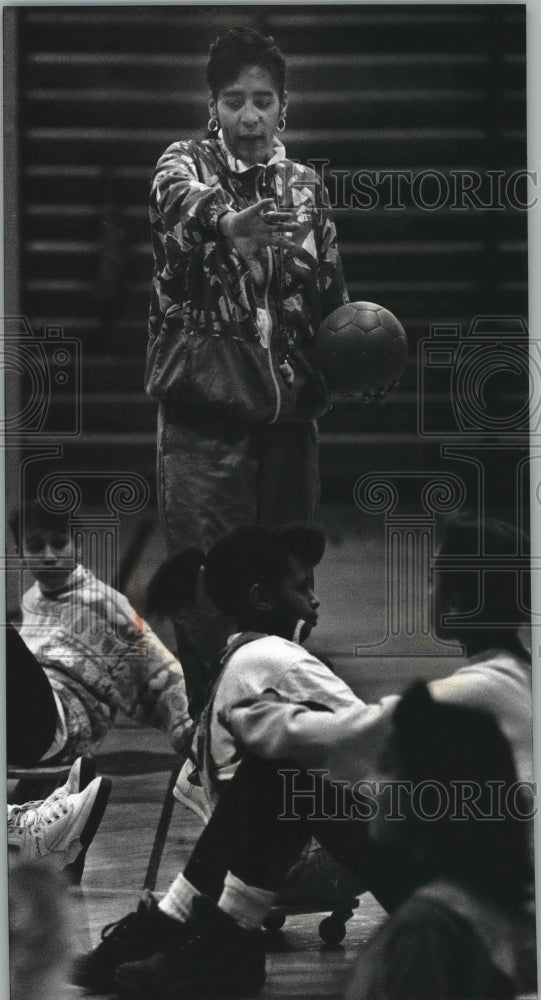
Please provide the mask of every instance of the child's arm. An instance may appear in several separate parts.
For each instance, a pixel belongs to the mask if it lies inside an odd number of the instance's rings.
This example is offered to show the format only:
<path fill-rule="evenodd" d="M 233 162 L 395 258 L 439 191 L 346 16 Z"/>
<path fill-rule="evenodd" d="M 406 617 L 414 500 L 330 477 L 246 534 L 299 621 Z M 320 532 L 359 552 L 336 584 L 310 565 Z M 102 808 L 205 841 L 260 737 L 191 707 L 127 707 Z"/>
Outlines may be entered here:
<path fill-rule="evenodd" d="M 230 728 L 236 740 L 252 752 L 268 759 L 292 758 L 305 768 L 315 767 L 329 770 L 331 778 L 342 779 L 352 783 L 372 776 L 387 736 L 390 717 L 399 697 L 386 698 L 376 705 L 365 705 L 360 699 L 349 707 L 332 711 L 304 704 L 295 704 L 282 700 L 276 691 L 268 691 L 257 701 L 240 703 L 229 710 L 226 719 L 222 717 L 223 724 Z"/>
<path fill-rule="evenodd" d="M 292 644 L 269 637 L 258 650 L 258 662 L 254 663 L 254 651 L 248 644 L 236 652 L 229 667 L 227 690 L 222 689 L 222 695 L 216 707 L 219 722 L 232 736 L 235 743 L 261 756 L 273 759 L 288 757 L 295 759 L 303 766 L 328 767 L 335 750 L 353 731 L 355 747 L 353 752 L 348 745 L 346 755 L 354 753 L 356 780 L 359 775 L 358 762 L 371 748 L 370 738 L 366 741 L 364 734 L 368 720 L 381 714 L 380 706 L 366 706 L 343 680 L 309 652 Z"/>
<path fill-rule="evenodd" d="M 129 716 L 139 722 L 151 725 L 162 730 L 168 737 L 174 749 L 179 753 L 183 753 L 186 739 L 192 728 L 192 721 L 189 715 L 185 682 L 181 665 L 153 631 L 129 606 L 128 620 L 122 624 L 118 607 L 116 637 L 118 660 L 110 673 L 119 701 L 119 706 Z"/>
<path fill-rule="evenodd" d="M 153 726 L 162 730 L 168 737 L 174 750 L 182 757 L 186 747 L 186 741 L 193 729 L 193 724 L 188 711 L 188 702 L 184 676 L 181 665 L 145 622 L 142 639 L 148 684 L 144 700 L 148 715 L 147 721 Z"/>

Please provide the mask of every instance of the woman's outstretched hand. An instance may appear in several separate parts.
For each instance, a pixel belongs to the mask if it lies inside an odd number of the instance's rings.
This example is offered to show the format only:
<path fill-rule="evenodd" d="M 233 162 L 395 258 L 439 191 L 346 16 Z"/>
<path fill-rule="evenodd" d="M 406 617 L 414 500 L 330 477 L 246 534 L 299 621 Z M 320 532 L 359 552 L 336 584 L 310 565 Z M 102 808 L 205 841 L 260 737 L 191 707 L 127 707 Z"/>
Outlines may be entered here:
<path fill-rule="evenodd" d="M 219 221 L 219 228 L 222 234 L 230 240 L 241 258 L 247 263 L 256 286 L 264 285 L 266 272 L 260 256 L 261 248 L 271 246 L 282 247 L 295 246 L 287 236 L 300 227 L 294 210 L 276 211 L 274 199 L 264 199 L 239 212 L 230 211 L 224 214 Z"/>
<path fill-rule="evenodd" d="M 238 238 L 251 240 L 259 246 L 267 246 L 274 243 L 283 244 L 282 234 L 295 231 L 299 226 L 294 209 L 276 211 L 274 199 L 266 198 L 239 212 L 231 211 L 222 216 L 219 223 L 219 228 L 224 235 L 234 241 Z"/>

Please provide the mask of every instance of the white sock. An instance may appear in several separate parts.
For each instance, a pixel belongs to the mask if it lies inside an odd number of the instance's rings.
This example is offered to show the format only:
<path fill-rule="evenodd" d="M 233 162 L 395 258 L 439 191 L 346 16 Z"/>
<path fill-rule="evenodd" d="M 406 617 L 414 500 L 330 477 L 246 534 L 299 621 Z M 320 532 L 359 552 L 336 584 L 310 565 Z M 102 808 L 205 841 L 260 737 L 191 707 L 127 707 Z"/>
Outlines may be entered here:
<path fill-rule="evenodd" d="M 184 878 L 183 873 L 179 873 L 171 885 L 168 891 L 157 906 L 168 916 L 185 924 L 192 916 L 192 904 L 194 899 L 202 894 Z"/>
<path fill-rule="evenodd" d="M 224 879 L 224 888 L 218 903 L 219 908 L 230 916 L 242 927 L 248 929 L 260 927 L 277 898 L 278 893 L 247 885 L 229 871 Z"/>

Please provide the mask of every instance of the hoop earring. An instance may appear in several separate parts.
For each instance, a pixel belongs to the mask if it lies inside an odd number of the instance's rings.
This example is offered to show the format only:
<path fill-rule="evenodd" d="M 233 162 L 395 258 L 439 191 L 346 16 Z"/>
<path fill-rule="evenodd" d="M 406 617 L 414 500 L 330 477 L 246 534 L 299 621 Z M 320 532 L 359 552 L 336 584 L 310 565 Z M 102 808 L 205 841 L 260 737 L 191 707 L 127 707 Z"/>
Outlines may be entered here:
<path fill-rule="evenodd" d="M 278 132 L 283 132 L 286 126 L 286 120 L 285 116 L 283 116 L 279 118 L 279 119 L 276 127 Z"/>
<path fill-rule="evenodd" d="M 208 132 L 217 132 L 219 129 L 219 120 L 215 117 L 211 117 L 208 122 L 207 126 Z"/>

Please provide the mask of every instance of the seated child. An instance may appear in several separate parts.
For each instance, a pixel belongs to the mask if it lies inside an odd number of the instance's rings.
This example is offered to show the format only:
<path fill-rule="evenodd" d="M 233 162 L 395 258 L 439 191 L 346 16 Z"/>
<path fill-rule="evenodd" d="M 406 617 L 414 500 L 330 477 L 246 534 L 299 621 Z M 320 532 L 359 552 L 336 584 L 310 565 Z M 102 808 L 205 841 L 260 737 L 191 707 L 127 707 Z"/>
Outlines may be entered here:
<path fill-rule="evenodd" d="M 163 609 L 164 595 L 170 609 L 195 602 L 197 592 L 197 578 L 204 565 L 204 586 L 214 605 L 231 620 L 233 630 L 214 672 L 197 725 L 190 754 L 181 771 L 174 794 L 206 821 L 226 784 L 234 774 L 241 758 L 239 747 L 228 728 L 221 721 L 223 713 L 240 701 L 257 699 L 269 688 L 277 690 L 286 701 L 333 711 L 359 705 L 359 700 L 348 686 L 334 674 L 330 668 L 301 647 L 317 624 L 319 601 L 314 593 L 314 568 L 324 555 L 325 539 L 317 528 L 297 525 L 278 529 L 248 528 L 239 530 L 215 545 L 206 558 L 196 550 L 188 550 L 168 560 L 151 581 L 148 591 L 146 609 L 152 613 Z M 203 793 L 194 797 L 195 783 L 200 779 Z M 166 580 L 169 593 L 161 594 Z"/>
<path fill-rule="evenodd" d="M 265 965 L 260 926 L 277 896 L 289 869 L 310 836 L 314 835 L 330 854 L 361 879 L 389 910 L 398 907 L 427 877 L 422 865 L 415 864 L 407 843 L 392 858 L 367 836 L 367 825 L 356 820 L 356 783 L 377 773 L 381 751 L 390 736 L 398 697 L 385 697 L 379 705 L 367 706 L 357 699 L 347 707 L 332 709 L 322 698 L 292 696 L 269 673 L 264 688 L 258 682 L 250 692 L 250 676 L 257 662 L 247 654 L 274 642 L 272 636 L 242 646 L 235 655 L 244 654 L 239 678 L 230 673 L 236 702 L 221 703 L 216 721 L 229 735 L 229 747 L 244 758 L 219 801 L 186 866 L 159 905 L 147 893 L 136 912 L 125 917 L 77 967 L 75 982 L 108 992 L 115 983 L 129 997 L 143 997 L 151 989 L 165 997 L 205 995 L 231 987 L 241 996 L 257 992 L 264 985 Z M 516 579 L 485 587 L 480 629 L 461 622 L 453 628 L 442 616 L 445 609 L 450 619 L 471 608 L 471 570 L 466 557 L 465 568 L 439 579 L 439 630 L 462 641 L 473 659 L 453 675 L 431 685 L 436 699 L 493 713 L 509 740 L 520 779 L 531 780 L 531 704 L 529 659 L 513 621 Z M 285 806 L 281 770 L 291 757 L 303 767 L 319 768 L 350 788 L 351 815 L 334 823 L 332 801 L 324 800 L 320 815 L 311 815 L 314 797 L 298 797 L 299 821 L 279 820 Z M 221 594 L 228 611 L 232 578 L 241 578 L 242 562 L 232 558 L 214 563 L 209 553 L 206 584 L 211 596 Z M 244 592 L 260 615 L 275 615 L 277 597 L 291 593 L 289 584 L 273 591 L 261 584 L 264 565 L 243 581 Z M 475 524 L 464 521 L 451 526 L 438 559 L 441 566 L 448 554 L 464 554 L 475 535 Z M 506 526 L 484 524 L 485 540 L 515 558 L 516 540 Z M 315 776 L 308 774 L 297 788 L 315 788 Z M 332 797 L 333 784 L 324 781 L 322 795 Z M 255 627 L 244 616 L 238 626 Z M 261 755 L 258 760 L 247 757 L 250 749 Z M 279 654 L 276 666 L 286 662 Z"/>
<path fill-rule="evenodd" d="M 182 668 L 176 659 L 134 610 L 126 598 L 77 562 L 67 516 L 49 512 L 35 502 L 12 514 L 10 524 L 25 567 L 34 575 L 36 583 L 23 595 L 20 640 L 7 632 L 7 694 L 12 742 L 10 762 L 28 765 L 41 760 L 56 764 L 71 761 L 82 754 L 96 751 L 120 710 L 137 721 L 160 728 L 168 736 L 174 749 L 181 753 L 191 727 Z M 49 717 L 42 722 L 50 727 L 30 750 L 36 759 L 28 759 L 27 740 L 29 718 L 38 717 L 46 703 Z M 46 676 L 47 686 L 36 668 L 36 660 Z M 50 728 L 51 712 L 54 728 Z"/>
<path fill-rule="evenodd" d="M 205 794 L 201 808 L 207 819 L 232 780 L 242 758 L 242 748 L 221 721 L 221 712 L 246 698 L 258 698 L 268 689 L 277 690 L 292 703 L 310 705 L 313 710 L 324 713 L 363 704 L 343 681 L 299 644 L 317 624 L 319 602 L 314 592 L 314 568 L 323 556 L 325 541 L 321 532 L 313 527 L 294 526 L 287 528 L 242 528 L 216 544 L 204 560 L 201 553 L 191 550 L 176 558 L 177 589 L 172 607 L 195 597 L 197 576 L 204 564 L 204 584 L 210 598 L 224 614 L 233 618 L 235 625 L 222 659 L 222 667 L 205 710 L 200 718 L 194 740 L 195 758 Z M 96 988 L 112 989 L 115 966 L 128 957 L 125 950 L 130 938 L 120 931 L 120 937 L 110 933 L 96 951 L 82 958 L 77 967 L 76 982 Z M 191 902 L 191 888 L 181 872 L 160 904 L 155 924 L 159 936 L 171 923 L 176 933 L 178 912 L 187 913 Z M 221 870 L 222 852 L 217 851 L 218 866 L 196 867 L 207 889 L 219 896 L 225 872 Z M 144 898 L 153 911 L 158 909 L 149 894 Z M 190 895 L 187 903 L 184 899 L 187 890 Z M 263 893 L 265 908 L 268 897 Z"/>
<path fill-rule="evenodd" d="M 519 780 L 529 782 L 533 780 L 532 745 L 532 682 L 530 620 L 530 580 L 527 556 L 528 540 L 515 528 L 496 518 L 480 522 L 476 516 L 465 514 L 449 520 L 434 565 L 432 600 L 435 633 L 440 639 L 460 642 L 468 659 L 452 675 L 429 682 L 431 693 L 439 700 L 492 712 L 510 743 Z M 360 711 L 356 708 L 316 717 L 307 707 L 289 704 L 273 693 L 272 700 L 257 699 L 233 710 L 223 721 L 246 748 L 268 759 L 292 757 L 303 766 L 328 768 L 333 778 L 353 783 L 373 775 L 398 697 L 394 695 L 385 696 L 379 704 Z M 478 556 L 481 541 L 484 546 L 485 564 Z M 522 568 L 517 560 L 520 551 Z"/>
<path fill-rule="evenodd" d="M 378 815 L 369 826 L 369 836 L 388 845 L 407 842 L 412 855 L 422 856 L 426 879 L 391 915 L 360 955 L 346 991 L 344 1000 L 491 1000 L 515 997 L 518 992 L 535 987 L 535 915 L 528 901 L 532 872 L 526 827 L 519 814 L 512 811 L 513 798 L 503 794 L 516 787 L 517 778 L 509 745 L 492 716 L 483 712 L 434 700 L 424 684 L 416 684 L 407 692 L 393 713 L 391 732 L 376 780 L 401 782 L 411 793 L 403 797 L 403 820 L 389 819 L 383 792 Z M 457 808 L 457 787 L 461 782 L 476 789 L 475 810 Z M 411 790 L 424 787 L 423 798 L 414 800 Z M 424 801 L 425 812 L 432 818 L 428 823 L 418 805 Z M 497 799 L 494 794 L 495 786 L 501 790 Z"/>

